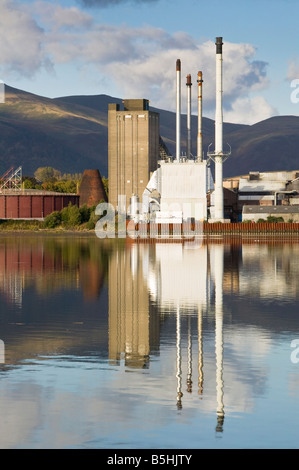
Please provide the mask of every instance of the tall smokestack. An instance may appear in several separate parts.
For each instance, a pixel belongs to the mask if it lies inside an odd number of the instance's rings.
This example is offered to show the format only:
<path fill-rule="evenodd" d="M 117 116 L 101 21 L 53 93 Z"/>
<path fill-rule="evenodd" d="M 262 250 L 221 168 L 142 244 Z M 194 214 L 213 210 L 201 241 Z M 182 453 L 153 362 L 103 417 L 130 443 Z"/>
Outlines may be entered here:
<path fill-rule="evenodd" d="M 187 80 L 186 84 L 187 88 L 187 159 L 190 159 L 191 155 L 192 148 L 191 137 L 191 86 L 192 88 L 191 76 L 189 73 L 186 78 Z"/>
<path fill-rule="evenodd" d="M 223 122 L 222 99 L 222 79 L 223 75 L 222 68 L 222 37 L 216 37 L 216 104 L 215 127 L 215 198 L 215 220 L 222 220 L 224 217 L 223 184 Z"/>
<path fill-rule="evenodd" d="M 180 135 L 181 127 L 181 63 L 180 59 L 177 59 L 176 64 L 176 82 L 177 86 L 176 95 L 176 159 L 179 163 L 180 160 L 181 148 L 181 133 Z"/>
<path fill-rule="evenodd" d="M 228 153 L 223 153 L 223 121 L 222 98 L 223 88 L 222 65 L 222 37 L 216 37 L 216 104 L 215 127 L 215 148 L 214 152 L 208 152 L 207 155 L 215 162 L 215 178 L 214 201 L 214 220 L 220 221 L 224 219 L 223 181 L 223 162 L 230 156 L 230 149 Z"/>
<path fill-rule="evenodd" d="M 223 43 L 222 41 L 222 37 L 217 37 L 216 40 L 216 101 L 216 105 L 215 128 L 215 153 L 219 153 L 223 152 L 223 116 L 222 105 L 223 83 L 222 61 L 223 61 L 222 56 L 222 47 Z"/>
<path fill-rule="evenodd" d="M 203 156 L 202 133 L 202 82 L 203 84 L 202 76 L 202 72 L 198 70 L 198 81 L 197 79 L 198 87 L 198 122 L 197 143 L 197 161 L 201 162 L 203 160 Z"/>

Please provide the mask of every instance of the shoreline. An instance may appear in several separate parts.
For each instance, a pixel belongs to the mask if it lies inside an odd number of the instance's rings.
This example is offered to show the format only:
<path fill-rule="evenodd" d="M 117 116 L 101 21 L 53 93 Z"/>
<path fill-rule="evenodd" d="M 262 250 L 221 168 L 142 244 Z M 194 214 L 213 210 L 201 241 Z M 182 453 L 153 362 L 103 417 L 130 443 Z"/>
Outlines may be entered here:
<path fill-rule="evenodd" d="M 151 224 L 140 224 L 136 223 L 133 230 L 126 230 L 126 237 L 118 237 L 117 227 L 116 226 L 115 237 L 106 236 L 102 238 L 97 236 L 94 229 L 88 229 L 80 226 L 69 228 L 65 227 L 47 228 L 37 227 L 20 223 L 18 227 L 14 225 L 8 226 L 2 228 L 0 223 L 0 237 L 19 236 L 37 236 L 92 237 L 100 239 L 120 239 L 140 243 L 159 241 L 167 241 L 171 242 L 178 241 L 188 241 L 204 239 L 214 239 L 258 238 L 263 239 L 266 237 L 289 240 L 299 239 L 299 223 L 270 222 L 256 223 L 252 222 L 248 223 L 209 223 L 205 222 L 201 226 L 196 226 L 192 224 L 184 231 L 185 227 L 182 223 L 177 225 L 171 224 L 166 226 L 163 224 L 157 224 L 151 234 Z"/>

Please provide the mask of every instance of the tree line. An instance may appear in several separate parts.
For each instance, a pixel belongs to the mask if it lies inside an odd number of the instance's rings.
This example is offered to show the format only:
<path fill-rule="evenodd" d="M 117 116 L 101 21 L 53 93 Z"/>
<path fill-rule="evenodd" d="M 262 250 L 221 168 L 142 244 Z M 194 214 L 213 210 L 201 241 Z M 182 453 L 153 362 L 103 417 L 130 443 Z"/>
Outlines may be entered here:
<path fill-rule="evenodd" d="M 52 167 L 48 166 L 49 167 L 40 167 L 34 172 L 34 176 L 23 176 L 22 181 L 23 189 L 28 189 L 50 191 L 64 193 L 78 193 L 83 174 L 77 173 L 73 174 L 67 173 L 62 174 L 60 171 Z M 102 179 L 107 196 L 108 194 L 108 178 L 102 177 Z"/>

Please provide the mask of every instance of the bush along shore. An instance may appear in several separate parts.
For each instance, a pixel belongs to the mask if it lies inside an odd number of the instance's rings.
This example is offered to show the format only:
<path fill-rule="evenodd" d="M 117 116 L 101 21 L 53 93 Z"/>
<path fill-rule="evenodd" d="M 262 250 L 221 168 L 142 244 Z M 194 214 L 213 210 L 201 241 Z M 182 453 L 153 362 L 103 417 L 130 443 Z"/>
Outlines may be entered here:
<path fill-rule="evenodd" d="M 90 207 L 90 208 L 84 205 L 80 208 L 71 204 L 60 211 L 56 211 L 50 214 L 43 220 L 0 220 L 0 232 L 13 231 L 89 231 L 94 230 L 96 223 L 100 217 L 95 215 L 96 206 Z"/>

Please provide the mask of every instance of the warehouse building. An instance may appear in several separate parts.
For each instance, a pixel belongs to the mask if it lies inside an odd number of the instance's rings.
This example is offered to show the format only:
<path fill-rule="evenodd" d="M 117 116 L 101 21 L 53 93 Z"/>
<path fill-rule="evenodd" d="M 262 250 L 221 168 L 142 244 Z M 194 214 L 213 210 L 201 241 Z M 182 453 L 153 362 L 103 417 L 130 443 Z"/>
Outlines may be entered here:
<path fill-rule="evenodd" d="M 55 211 L 59 211 L 70 204 L 79 206 L 79 200 L 80 196 L 75 194 L 58 193 L 41 191 L 25 190 L 17 191 L 19 190 L 8 190 L 0 193 L 0 219 L 44 219 L 46 216 Z"/>

